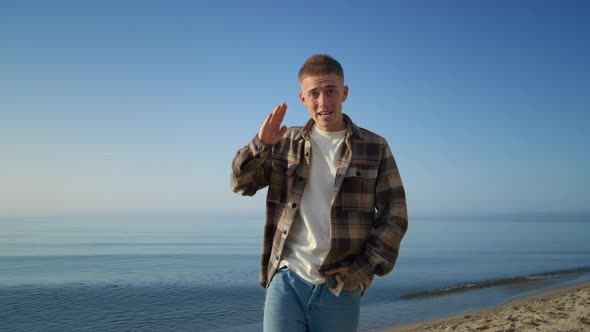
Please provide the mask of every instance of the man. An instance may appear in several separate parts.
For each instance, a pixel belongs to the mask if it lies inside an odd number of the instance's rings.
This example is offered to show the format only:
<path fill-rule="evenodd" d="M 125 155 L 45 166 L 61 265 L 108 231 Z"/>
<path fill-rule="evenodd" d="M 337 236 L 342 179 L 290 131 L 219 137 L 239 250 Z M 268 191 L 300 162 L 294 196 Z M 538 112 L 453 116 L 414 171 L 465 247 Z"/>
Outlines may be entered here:
<path fill-rule="evenodd" d="M 342 113 L 342 104 L 347 98 L 349 89 L 344 83 L 343 70 L 339 62 L 327 55 L 314 55 L 305 62 L 299 72 L 300 99 L 307 109 L 311 118 L 303 127 L 287 127 L 281 125 L 287 110 L 286 103 L 279 104 L 267 117 L 258 133 L 245 147 L 238 151 L 233 161 L 231 182 L 233 191 L 243 195 L 253 195 L 260 189 L 268 186 L 266 205 L 266 218 L 260 279 L 261 285 L 267 288 L 264 313 L 264 330 L 268 332 L 297 331 L 356 331 L 359 319 L 360 297 L 370 284 L 375 273 L 380 276 L 390 273 L 396 261 L 401 240 L 407 229 L 407 213 L 404 190 L 394 158 L 385 139 L 354 124 L 350 117 Z"/>

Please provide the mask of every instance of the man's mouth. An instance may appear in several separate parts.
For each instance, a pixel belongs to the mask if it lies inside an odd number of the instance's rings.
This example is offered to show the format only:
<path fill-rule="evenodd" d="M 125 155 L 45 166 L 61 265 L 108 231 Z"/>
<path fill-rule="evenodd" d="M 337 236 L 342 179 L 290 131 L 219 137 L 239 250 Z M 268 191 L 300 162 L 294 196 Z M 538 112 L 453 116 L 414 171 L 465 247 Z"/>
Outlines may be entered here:
<path fill-rule="evenodd" d="M 322 111 L 324 112 L 320 112 L 316 113 L 318 114 L 318 116 L 322 117 L 331 115 L 333 113 L 329 111 Z"/>

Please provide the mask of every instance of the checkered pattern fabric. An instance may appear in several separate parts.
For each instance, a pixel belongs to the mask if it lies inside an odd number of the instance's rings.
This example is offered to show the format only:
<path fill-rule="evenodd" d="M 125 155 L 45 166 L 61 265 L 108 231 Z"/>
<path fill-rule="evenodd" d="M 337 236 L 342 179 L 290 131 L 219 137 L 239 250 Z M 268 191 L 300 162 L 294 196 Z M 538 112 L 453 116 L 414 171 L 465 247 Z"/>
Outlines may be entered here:
<path fill-rule="evenodd" d="M 330 249 L 319 269 L 320 273 L 343 266 L 351 266 L 353 277 L 360 281 L 364 290 L 369 286 L 374 275 L 385 275 L 392 270 L 396 261 L 401 241 L 408 227 L 408 220 L 405 193 L 395 160 L 385 139 L 365 129 L 357 127 L 347 115 L 343 115 L 347 126 L 347 131 L 338 161 L 338 168 L 335 180 L 330 217 Z M 233 161 L 231 180 L 232 191 L 242 195 L 253 195 L 260 189 L 268 187 L 266 203 L 266 216 L 260 274 L 260 285 L 267 287 L 282 258 L 283 249 L 298 210 L 309 172 L 311 153 L 310 130 L 314 123 L 310 119 L 304 127 L 291 127 L 279 142 L 273 146 L 265 146 L 256 136 L 244 147 L 238 151 Z M 339 295 L 344 282 L 333 276 L 326 276 L 327 285 L 334 294 Z"/>

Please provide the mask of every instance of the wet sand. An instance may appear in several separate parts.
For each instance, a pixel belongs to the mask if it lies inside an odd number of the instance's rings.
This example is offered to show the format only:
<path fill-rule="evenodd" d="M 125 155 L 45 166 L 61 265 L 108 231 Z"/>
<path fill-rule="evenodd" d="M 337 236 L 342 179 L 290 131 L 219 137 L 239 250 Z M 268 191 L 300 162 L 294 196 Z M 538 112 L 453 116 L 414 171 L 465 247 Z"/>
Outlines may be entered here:
<path fill-rule="evenodd" d="M 502 306 L 496 308 L 472 312 L 430 321 L 388 328 L 380 332 L 410 332 L 427 331 L 431 332 L 450 331 L 496 331 L 501 332 L 536 331 L 556 332 L 561 331 L 575 332 L 590 331 L 590 281 L 578 284 L 566 286 L 541 293 L 515 299 Z"/>

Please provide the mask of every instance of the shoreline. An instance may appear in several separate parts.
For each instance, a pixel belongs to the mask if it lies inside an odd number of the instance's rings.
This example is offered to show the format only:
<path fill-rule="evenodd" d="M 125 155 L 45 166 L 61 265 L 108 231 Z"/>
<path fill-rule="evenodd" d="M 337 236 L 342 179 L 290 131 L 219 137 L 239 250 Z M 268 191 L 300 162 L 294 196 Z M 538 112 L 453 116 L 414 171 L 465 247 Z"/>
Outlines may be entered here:
<path fill-rule="evenodd" d="M 448 295 L 449 294 L 499 286 L 521 284 L 566 277 L 586 274 L 590 273 L 590 266 L 580 266 L 580 267 L 535 273 L 502 278 L 481 280 L 480 281 L 468 282 L 456 284 L 439 288 L 435 288 L 402 295 L 401 298 L 404 299 L 425 298 Z"/>
<path fill-rule="evenodd" d="M 520 331 L 524 330 L 549 331 L 581 331 L 590 330 L 590 280 L 550 289 L 545 291 L 515 298 L 497 307 L 468 312 L 430 320 L 395 326 L 379 330 L 381 332 L 410 332 L 429 331 L 433 332 L 446 331 Z"/>

